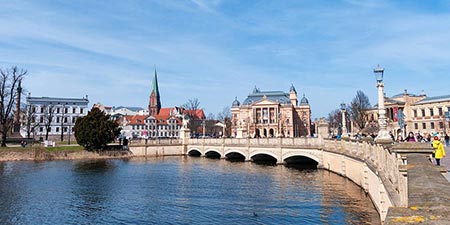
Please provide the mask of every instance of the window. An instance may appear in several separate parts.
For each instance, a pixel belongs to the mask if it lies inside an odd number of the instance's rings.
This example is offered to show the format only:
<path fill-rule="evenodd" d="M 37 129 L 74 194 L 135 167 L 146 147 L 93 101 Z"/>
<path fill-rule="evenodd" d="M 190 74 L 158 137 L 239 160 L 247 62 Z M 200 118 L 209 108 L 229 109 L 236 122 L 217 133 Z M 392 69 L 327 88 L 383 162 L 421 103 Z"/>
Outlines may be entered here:
<path fill-rule="evenodd" d="M 60 113 L 60 108 L 57 108 L 57 113 Z"/>
<path fill-rule="evenodd" d="M 77 113 L 76 112 L 76 108 L 73 108 L 72 111 L 73 114 Z"/>
<path fill-rule="evenodd" d="M 414 123 L 414 127 L 416 130 L 420 128 L 418 128 L 418 123 Z"/>
<path fill-rule="evenodd" d="M 56 123 L 59 123 L 60 121 L 60 117 L 57 117 L 56 119 Z"/>
<path fill-rule="evenodd" d="M 417 110 L 413 110 L 413 113 L 414 117 L 417 117 Z M 417 129 L 417 128 L 416 127 L 416 129 Z"/>
<path fill-rule="evenodd" d="M 133 126 L 132 124 L 132 130 L 136 129 L 135 128 L 134 124 Z"/>
<path fill-rule="evenodd" d="M 430 116 L 434 116 L 434 109 L 432 107 L 430 110 Z M 432 129 L 433 129 L 433 128 L 432 127 Z"/>
<path fill-rule="evenodd" d="M 72 123 L 75 123 L 76 121 L 76 117 L 73 117 L 72 119 Z"/>
<path fill-rule="evenodd" d="M 39 108 L 41 109 L 41 113 L 44 113 L 44 107 Z"/>
<path fill-rule="evenodd" d="M 420 110 L 422 111 L 422 117 L 426 116 L 425 115 L 425 109 Z"/>
<path fill-rule="evenodd" d="M 39 132 L 43 132 L 43 127 L 39 127 Z"/>
<path fill-rule="evenodd" d="M 432 122 L 430 123 L 431 129 L 435 129 L 435 125 L 434 122 Z"/>
<path fill-rule="evenodd" d="M 80 113 L 83 114 L 83 108 L 80 108 Z"/>
<path fill-rule="evenodd" d="M 439 108 L 438 109 L 439 116 L 442 116 L 443 114 L 443 109 L 441 107 Z"/>
<path fill-rule="evenodd" d="M 63 130 L 63 132 L 67 132 L 67 127 L 64 127 Z"/>
<path fill-rule="evenodd" d="M 426 123 L 422 123 L 422 129 L 426 129 Z"/>
<path fill-rule="evenodd" d="M 444 122 L 439 122 L 439 128 L 442 129 L 444 128 Z"/>
<path fill-rule="evenodd" d="M 56 132 L 59 132 L 59 127 L 56 127 Z"/>
<path fill-rule="evenodd" d="M 68 113 L 68 108 L 64 108 L 64 113 Z"/>
<path fill-rule="evenodd" d="M 68 122 L 68 118 L 66 117 L 64 117 L 64 123 L 67 123 Z"/>
<path fill-rule="evenodd" d="M 44 122 L 44 118 L 42 117 L 40 117 L 40 123 L 43 123 Z"/>
<path fill-rule="evenodd" d="M 32 109 L 32 113 L 36 113 L 36 107 L 33 107 Z"/>

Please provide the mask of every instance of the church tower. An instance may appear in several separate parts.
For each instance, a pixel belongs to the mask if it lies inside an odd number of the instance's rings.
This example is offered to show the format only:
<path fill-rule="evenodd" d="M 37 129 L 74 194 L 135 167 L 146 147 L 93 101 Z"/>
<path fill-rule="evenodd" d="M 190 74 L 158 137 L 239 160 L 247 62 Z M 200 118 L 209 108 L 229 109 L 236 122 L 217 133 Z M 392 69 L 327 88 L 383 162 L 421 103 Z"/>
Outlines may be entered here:
<path fill-rule="evenodd" d="M 161 104 L 159 90 L 158 85 L 156 68 L 155 67 L 155 72 L 153 80 L 152 91 L 150 95 L 148 110 L 149 108 L 149 114 L 150 116 L 154 116 L 158 114 L 161 108 Z"/>

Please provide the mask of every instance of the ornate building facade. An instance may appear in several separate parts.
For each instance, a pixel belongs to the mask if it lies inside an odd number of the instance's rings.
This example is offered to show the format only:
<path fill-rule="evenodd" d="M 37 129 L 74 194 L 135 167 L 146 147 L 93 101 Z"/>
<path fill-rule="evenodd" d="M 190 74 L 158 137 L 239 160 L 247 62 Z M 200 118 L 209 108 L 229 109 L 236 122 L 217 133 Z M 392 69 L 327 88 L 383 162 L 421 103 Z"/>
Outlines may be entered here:
<path fill-rule="evenodd" d="M 445 117 L 445 113 L 450 112 L 450 95 L 428 97 L 423 93 L 419 95 L 408 93 L 406 89 L 404 93 L 398 94 L 391 97 L 385 97 L 384 102 L 385 100 L 386 113 L 388 125 L 388 130 L 392 132 L 395 136 L 401 135 L 404 136 L 406 132 L 421 133 L 422 135 L 427 134 L 432 134 L 436 133 L 443 134 L 447 132 L 450 127 L 450 123 Z M 376 107 L 367 113 L 369 123 L 371 122 L 375 124 L 378 118 L 378 111 Z M 399 112 L 402 112 L 405 126 L 402 129 L 399 125 Z"/>
<path fill-rule="evenodd" d="M 292 84 L 289 94 L 282 91 L 262 91 L 255 87 L 252 93 L 244 100 L 242 104 L 236 98 L 232 105 L 231 111 L 232 117 L 232 135 L 238 138 L 255 137 L 290 137 L 311 136 L 311 110 L 308 100 L 304 95 L 300 101 L 298 101 L 297 92 Z"/>

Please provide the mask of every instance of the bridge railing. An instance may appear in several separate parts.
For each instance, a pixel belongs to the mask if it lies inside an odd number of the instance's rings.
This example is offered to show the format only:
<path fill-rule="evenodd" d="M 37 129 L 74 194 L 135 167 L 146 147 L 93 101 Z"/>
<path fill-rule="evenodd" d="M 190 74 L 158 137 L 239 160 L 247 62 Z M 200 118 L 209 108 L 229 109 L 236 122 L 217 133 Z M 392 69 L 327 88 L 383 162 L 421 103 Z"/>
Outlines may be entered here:
<path fill-rule="evenodd" d="M 271 147 L 276 146 L 305 146 L 320 147 L 322 143 L 322 139 L 316 138 L 244 138 L 240 139 L 236 138 L 228 138 L 210 139 L 206 138 L 204 139 L 190 139 L 189 142 L 190 145 L 228 145 L 251 146 L 262 146 L 260 147 L 269 146 Z"/>
<path fill-rule="evenodd" d="M 151 145 L 175 145 L 182 144 L 182 140 L 180 139 L 146 139 L 148 140 L 142 139 L 133 139 L 130 143 L 130 145 L 144 145 L 142 144 Z"/>
<path fill-rule="evenodd" d="M 324 150 L 348 156 L 365 162 L 369 168 L 378 174 L 387 188 L 391 187 L 390 191 L 395 192 L 395 195 L 391 195 L 396 205 L 406 205 L 405 199 L 399 199 L 406 196 L 401 196 L 401 193 L 405 193 L 406 190 L 401 190 L 402 188 L 406 188 L 406 181 L 400 173 L 399 168 L 404 164 L 400 156 L 394 152 L 390 151 L 389 147 L 373 143 L 366 142 L 348 141 L 324 140 L 323 145 Z M 395 198 L 396 195 L 399 198 Z"/>

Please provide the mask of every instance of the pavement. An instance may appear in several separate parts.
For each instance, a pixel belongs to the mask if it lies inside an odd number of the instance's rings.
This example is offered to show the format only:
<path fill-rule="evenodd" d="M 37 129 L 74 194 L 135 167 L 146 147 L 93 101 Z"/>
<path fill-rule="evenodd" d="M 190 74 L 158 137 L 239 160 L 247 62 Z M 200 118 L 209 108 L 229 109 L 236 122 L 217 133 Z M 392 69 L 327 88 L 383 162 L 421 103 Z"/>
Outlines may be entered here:
<path fill-rule="evenodd" d="M 445 147 L 445 149 L 447 156 L 442 159 L 441 160 L 441 165 L 445 167 L 446 167 L 447 171 L 446 175 L 445 176 L 450 183 L 450 147 Z M 435 163 L 435 162 L 436 161 L 432 162 Z"/>
<path fill-rule="evenodd" d="M 408 203 L 409 207 L 393 207 L 389 209 L 385 222 L 386 225 L 399 224 L 404 225 L 417 224 L 450 225 L 450 184 L 447 177 L 446 180 L 440 173 L 441 169 L 435 165 L 430 164 L 428 157 L 423 154 L 408 154 Z M 449 166 L 450 162 L 446 162 L 445 166 Z"/>

